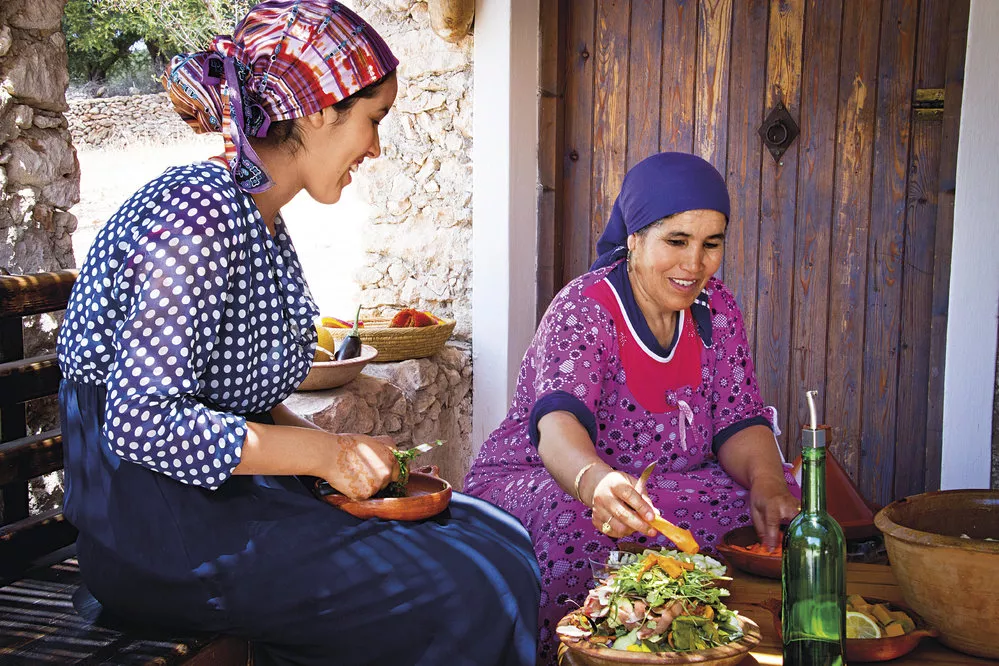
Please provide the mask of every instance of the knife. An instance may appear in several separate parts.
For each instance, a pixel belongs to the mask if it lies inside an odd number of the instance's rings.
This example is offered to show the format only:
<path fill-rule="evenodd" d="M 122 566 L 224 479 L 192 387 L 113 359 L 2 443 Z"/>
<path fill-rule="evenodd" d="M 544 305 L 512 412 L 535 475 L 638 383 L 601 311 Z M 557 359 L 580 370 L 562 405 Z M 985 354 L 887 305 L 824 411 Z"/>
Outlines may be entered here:
<path fill-rule="evenodd" d="M 431 443 L 425 443 L 417 445 L 405 451 L 407 453 L 411 453 L 413 457 L 426 453 L 439 447 L 446 443 L 444 441 L 439 439 Z"/>

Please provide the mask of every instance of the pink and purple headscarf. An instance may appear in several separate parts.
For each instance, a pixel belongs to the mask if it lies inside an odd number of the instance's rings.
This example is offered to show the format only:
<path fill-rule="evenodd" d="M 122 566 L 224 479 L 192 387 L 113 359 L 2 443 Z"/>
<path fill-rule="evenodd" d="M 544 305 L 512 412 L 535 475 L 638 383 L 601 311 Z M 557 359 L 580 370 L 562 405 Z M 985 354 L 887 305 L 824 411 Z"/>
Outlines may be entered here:
<path fill-rule="evenodd" d="M 251 9 L 232 34 L 216 36 L 208 51 L 175 56 L 163 77 L 163 83 L 178 113 L 197 132 L 221 132 L 224 138 L 226 158 L 241 190 L 253 193 L 266 190 L 273 184 L 247 137 L 265 137 L 271 122 L 302 117 L 329 107 L 387 76 L 397 68 L 398 60 L 373 28 L 348 8 L 332 0 L 265 0 Z"/>
<path fill-rule="evenodd" d="M 607 225 L 596 246 L 598 257 L 592 266 L 591 271 L 607 265 L 626 255 L 627 236 L 671 215 L 692 210 L 714 210 L 722 213 L 728 219 L 730 212 L 730 202 L 725 179 L 710 163 L 692 153 L 666 152 L 650 156 L 632 167 L 626 174 Z"/>

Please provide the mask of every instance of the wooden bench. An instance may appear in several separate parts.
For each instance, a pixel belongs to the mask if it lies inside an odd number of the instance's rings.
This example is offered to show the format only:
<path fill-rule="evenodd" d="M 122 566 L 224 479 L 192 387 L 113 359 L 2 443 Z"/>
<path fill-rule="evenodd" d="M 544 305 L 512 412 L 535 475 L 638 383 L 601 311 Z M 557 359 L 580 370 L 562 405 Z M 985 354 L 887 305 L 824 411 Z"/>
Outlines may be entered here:
<path fill-rule="evenodd" d="M 81 586 L 81 577 L 74 556 L 75 528 L 64 519 L 60 508 L 29 515 L 29 480 L 63 468 L 62 439 L 58 429 L 29 436 L 26 425 L 26 402 L 57 394 L 61 375 L 54 353 L 24 359 L 23 317 L 64 310 L 76 275 L 75 270 L 15 276 L 0 276 L 0 503 L 0 664 L 142 664 L 204 666 L 243 666 L 249 661 L 246 641 L 221 635 L 183 636 L 131 627 L 110 621 L 99 605 Z"/>

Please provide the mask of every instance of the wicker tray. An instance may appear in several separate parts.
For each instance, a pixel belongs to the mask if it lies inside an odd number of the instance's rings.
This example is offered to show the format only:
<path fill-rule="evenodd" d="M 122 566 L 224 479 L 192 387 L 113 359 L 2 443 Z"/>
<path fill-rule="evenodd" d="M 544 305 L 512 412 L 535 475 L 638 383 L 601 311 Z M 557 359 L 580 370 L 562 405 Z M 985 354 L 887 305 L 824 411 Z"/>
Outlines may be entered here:
<path fill-rule="evenodd" d="M 388 362 L 427 357 L 440 351 L 453 332 L 456 320 L 443 320 L 440 324 L 422 327 L 389 327 L 390 318 L 371 318 L 363 320 L 363 326 L 359 328 L 359 335 L 363 344 L 370 345 L 378 350 L 378 356 L 374 362 Z M 338 345 L 351 329 L 326 327 Z"/>

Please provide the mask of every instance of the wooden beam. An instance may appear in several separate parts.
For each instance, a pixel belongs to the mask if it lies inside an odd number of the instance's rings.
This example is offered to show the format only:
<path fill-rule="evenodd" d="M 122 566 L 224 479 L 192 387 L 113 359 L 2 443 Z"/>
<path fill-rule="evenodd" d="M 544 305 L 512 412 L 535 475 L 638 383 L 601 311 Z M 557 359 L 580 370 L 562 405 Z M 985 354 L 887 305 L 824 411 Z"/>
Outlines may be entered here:
<path fill-rule="evenodd" d="M 20 317 L 60 310 L 65 308 L 73 285 L 77 276 L 77 270 L 66 270 L 62 271 L 20 275 L 0 276 L 0 317 Z"/>

